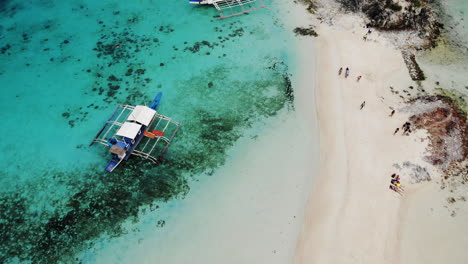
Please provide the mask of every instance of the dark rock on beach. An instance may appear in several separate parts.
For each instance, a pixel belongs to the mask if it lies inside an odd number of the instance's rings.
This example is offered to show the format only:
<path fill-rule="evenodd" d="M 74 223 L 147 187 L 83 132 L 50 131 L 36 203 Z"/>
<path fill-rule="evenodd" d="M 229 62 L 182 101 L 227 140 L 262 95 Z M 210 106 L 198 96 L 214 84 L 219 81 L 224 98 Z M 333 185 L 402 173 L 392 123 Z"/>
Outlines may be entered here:
<path fill-rule="evenodd" d="M 432 1 L 428 0 L 402 0 L 397 2 L 393 0 L 387 0 L 383 1 L 377 0 L 363 0 L 359 1 L 351 0 L 342 0 L 341 2 L 360 10 L 364 13 L 369 20 L 368 26 L 382 30 L 413 30 L 418 32 L 419 37 L 427 40 L 426 46 L 431 47 L 436 46 L 435 42 L 441 33 L 442 24 L 438 22 L 438 18 L 436 13 L 430 5 Z"/>
<path fill-rule="evenodd" d="M 425 76 L 423 72 L 419 66 L 417 62 L 414 54 L 409 51 L 405 50 L 401 52 L 405 63 L 407 66 L 410 75 L 413 81 L 420 81 L 425 80 Z"/>
<path fill-rule="evenodd" d="M 307 28 L 300 27 L 296 27 L 293 31 L 297 37 L 299 35 L 304 36 L 310 36 L 317 37 L 318 35 L 314 29 L 313 26 L 311 26 Z"/>

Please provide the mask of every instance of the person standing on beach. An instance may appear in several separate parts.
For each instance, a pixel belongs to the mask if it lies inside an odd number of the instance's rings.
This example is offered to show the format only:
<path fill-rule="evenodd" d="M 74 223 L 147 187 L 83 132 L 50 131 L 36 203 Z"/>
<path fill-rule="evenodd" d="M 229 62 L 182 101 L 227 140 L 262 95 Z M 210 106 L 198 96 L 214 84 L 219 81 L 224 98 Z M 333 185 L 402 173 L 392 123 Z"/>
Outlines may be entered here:
<path fill-rule="evenodd" d="M 343 68 L 341 66 L 338 72 L 338 75 L 341 75 Z"/>
<path fill-rule="evenodd" d="M 403 135 L 411 133 L 411 131 L 410 127 L 411 123 L 410 122 L 406 122 L 403 126 Z"/>
<path fill-rule="evenodd" d="M 357 82 L 359 82 L 362 77 L 361 75 L 357 77 Z"/>
<path fill-rule="evenodd" d="M 396 130 L 395 130 L 393 135 L 394 135 L 398 132 L 400 128 L 396 128 Z"/>
<path fill-rule="evenodd" d="M 360 106 L 360 110 L 362 110 L 365 105 L 365 101 L 363 101 L 363 102 Z"/>
<path fill-rule="evenodd" d="M 405 127 L 409 127 L 410 126 L 410 122 L 405 122 L 402 127 L 404 130 Z"/>
<path fill-rule="evenodd" d="M 347 67 L 345 71 L 345 77 L 346 79 L 349 75 L 349 68 Z"/>
<path fill-rule="evenodd" d="M 395 112 L 395 110 L 392 110 L 391 114 L 390 115 L 391 118 L 394 114 Z"/>

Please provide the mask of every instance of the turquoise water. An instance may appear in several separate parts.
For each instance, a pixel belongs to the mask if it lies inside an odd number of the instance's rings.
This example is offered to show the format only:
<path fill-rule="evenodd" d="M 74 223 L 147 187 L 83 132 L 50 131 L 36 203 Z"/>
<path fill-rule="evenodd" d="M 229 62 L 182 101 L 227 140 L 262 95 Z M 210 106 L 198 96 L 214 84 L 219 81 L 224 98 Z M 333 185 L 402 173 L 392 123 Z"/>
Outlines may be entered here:
<path fill-rule="evenodd" d="M 468 55 L 468 1 L 462 0 L 451 0 L 447 1 L 441 1 L 442 13 L 442 22 L 444 25 L 444 29 L 447 35 L 452 46 L 456 48 L 458 52 L 462 52 L 465 56 Z"/>
<path fill-rule="evenodd" d="M 273 3 L 269 7 L 248 15 L 219 21 L 214 17 L 218 14 L 213 8 L 192 6 L 185 1 L 162 0 L 158 1 L 83 1 L 75 2 L 38 0 L 25 2 L 12 0 L 0 2 L 0 81 L 2 94 L 0 101 L 1 140 L 0 201 L 0 263 L 29 262 L 36 263 L 75 262 L 74 255 L 93 244 L 93 240 L 104 233 L 118 237 L 122 232 L 121 223 L 130 218 L 137 218 L 139 206 L 181 198 L 191 190 L 188 180 L 202 172 L 211 173 L 226 161 L 226 152 L 254 122 L 276 114 L 281 109 L 290 109 L 293 98 L 289 66 L 295 55 L 291 47 L 292 35 L 285 30 Z M 182 127 L 162 164 L 155 168 L 135 157 L 111 174 L 104 173 L 103 169 L 109 156 L 104 148 L 87 146 L 117 104 L 148 104 L 158 91 L 164 92 L 160 112 L 182 122 Z"/>
<path fill-rule="evenodd" d="M 453 8 L 450 8 L 458 20 L 459 19 L 460 23 L 460 27 L 458 30 L 464 35 L 468 38 L 468 2 L 463 0 L 455 0 L 453 1 L 453 5 L 449 5 Z"/>

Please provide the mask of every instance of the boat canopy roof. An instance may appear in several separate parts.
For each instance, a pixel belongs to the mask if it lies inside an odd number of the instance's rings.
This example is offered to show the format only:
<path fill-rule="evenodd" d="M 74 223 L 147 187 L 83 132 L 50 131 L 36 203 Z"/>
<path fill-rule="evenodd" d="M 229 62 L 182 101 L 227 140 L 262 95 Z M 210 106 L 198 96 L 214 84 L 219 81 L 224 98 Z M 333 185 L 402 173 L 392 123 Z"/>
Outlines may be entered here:
<path fill-rule="evenodd" d="M 148 107 L 140 105 L 137 105 L 130 114 L 127 119 L 130 121 L 135 121 L 143 125 L 148 126 L 153 119 L 153 118 L 156 113 L 156 111 Z"/>
<path fill-rule="evenodd" d="M 126 122 L 120 127 L 121 128 L 117 131 L 116 135 L 121 136 L 132 139 L 135 139 L 139 132 L 142 125 L 136 123 Z"/>

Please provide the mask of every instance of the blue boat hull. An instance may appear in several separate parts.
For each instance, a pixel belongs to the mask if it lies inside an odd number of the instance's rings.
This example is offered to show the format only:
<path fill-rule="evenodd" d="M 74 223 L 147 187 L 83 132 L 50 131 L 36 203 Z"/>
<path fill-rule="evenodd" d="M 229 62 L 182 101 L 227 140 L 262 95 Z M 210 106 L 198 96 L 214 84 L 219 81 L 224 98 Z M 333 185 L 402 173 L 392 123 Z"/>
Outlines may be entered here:
<path fill-rule="evenodd" d="M 144 135 L 144 133 L 143 133 L 147 128 L 146 126 L 142 126 L 140 130 L 139 135 L 135 138 L 134 143 L 128 146 L 125 146 L 126 150 L 126 152 L 125 156 L 121 159 L 120 159 L 115 155 L 113 155 L 113 158 L 108 163 L 105 168 L 106 171 L 111 172 L 120 164 L 122 160 L 128 160 L 135 148 L 137 147 Z M 158 92 L 158 93 L 149 106 L 149 108 L 154 109 L 152 110 L 157 110 L 160 104 L 162 96 L 162 92 Z M 112 146 L 114 143 L 108 142 Z M 118 142 L 117 145 L 118 145 L 122 142 Z M 110 117 L 112 118 L 114 114 Z"/>
<path fill-rule="evenodd" d="M 119 165 L 122 160 L 120 159 L 116 156 L 114 156 L 111 161 L 109 161 L 105 168 L 105 169 L 107 172 L 111 172 Z"/>
<path fill-rule="evenodd" d="M 159 105 L 162 97 L 162 92 L 158 92 L 158 93 L 149 106 L 149 108 L 150 108 L 154 110 L 158 110 Z"/>

